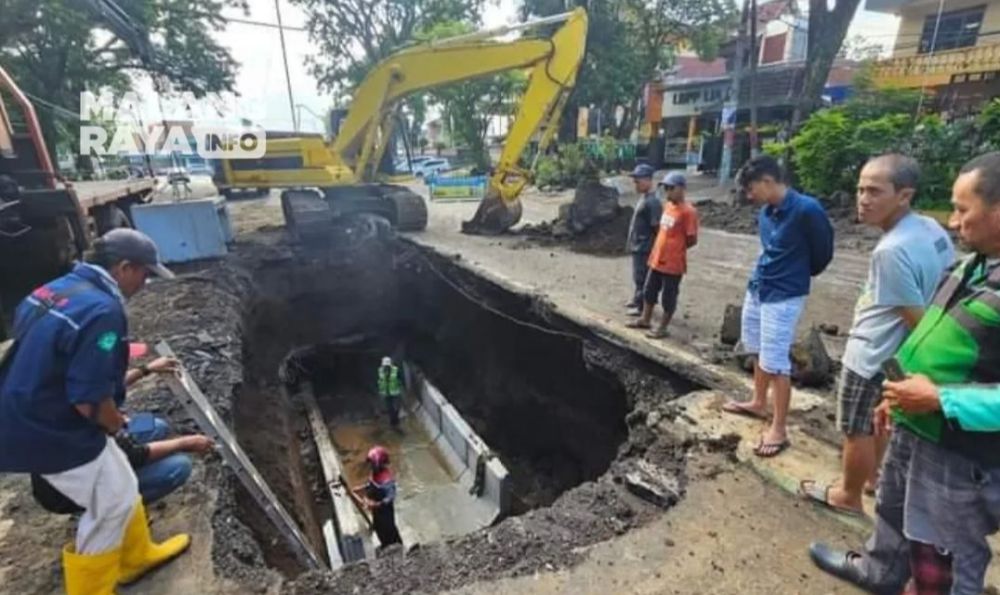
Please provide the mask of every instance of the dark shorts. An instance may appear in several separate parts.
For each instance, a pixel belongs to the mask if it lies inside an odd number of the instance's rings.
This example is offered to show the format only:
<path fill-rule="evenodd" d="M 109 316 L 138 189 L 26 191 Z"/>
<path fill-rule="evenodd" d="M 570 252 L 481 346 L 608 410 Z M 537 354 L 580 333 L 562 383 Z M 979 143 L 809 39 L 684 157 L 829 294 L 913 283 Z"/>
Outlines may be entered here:
<path fill-rule="evenodd" d="M 643 298 L 646 304 L 655 304 L 659 296 L 666 315 L 672 315 L 676 312 L 680 284 L 683 276 L 658 272 L 653 269 L 649 269 L 643 288 Z"/>
<path fill-rule="evenodd" d="M 882 375 L 878 374 L 871 379 L 867 379 L 845 367 L 842 371 L 838 387 L 837 400 L 837 419 L 838 427 L 846 436 L 870 436 L 874 434 L 873 418 L 875 409 L 882 397 Z"/>
<path fill-rule="evenodd" d="M 952 560 L 952 595 L 979 595 L 983 590 L 986 572 L 992 557 L 992 549 L 986 538 L 1000 530 L 1000 468 L 987 468 L 959 454 L 919 438 L 915 443 L 908 470 L 905 502 L 904 533 L 910 540 L 935 546 L 950 553 Z"/>
<path fill-rule="evenodd" d="M 636 252 L 631 254 L 632 262 L 632 275 L 634 286 L 634 290 L 632 302 L 636 307 L 640 307 L 643 297 L 643 288 L 648 272 L 648 267 L 647 263 L 650 252 Z"/>

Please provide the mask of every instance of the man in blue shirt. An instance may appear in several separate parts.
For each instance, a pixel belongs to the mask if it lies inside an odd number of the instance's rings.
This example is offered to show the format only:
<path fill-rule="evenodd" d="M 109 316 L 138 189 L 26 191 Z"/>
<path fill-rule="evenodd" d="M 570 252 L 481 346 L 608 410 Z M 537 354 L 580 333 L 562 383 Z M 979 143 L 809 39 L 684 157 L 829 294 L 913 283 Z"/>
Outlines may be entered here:
<path fill-rule="evenodd" d="M 822 206 L 813 198 L 786 186 L 781 166 L 770 156 L 759 156 L 749 161 L 738 173 L 737 183 L 755 203 L 763 206 L 758 215 L 758 226 L 762 250 L 748 285 L 742 312 L 742 343 L 747 351 L 758 355 L 755 366 L 753 399 L 749 403 L 730 401 L 722 407 L 726 412 L 765 418 L 768 389 L 774 389 L 774 407 L 771 425 L 753 451 L 759 457 L 774 457 L 788 447 L 786 422 L 791 396 L 791 372 L 790 349 L 795 337 L 795 330 L 810 289 L 811 277 L 820 274 L 833 258 L 833 228 Z"/>
<path fill-rule="evenodd" d="M 134 471 L 113 437 L 126 424 L 120 409 L 125 393 L 128 347 L 125 299 L 142 289 L 148 275 L 173 276 L 159 261 L 156 246 L 149 237 L 131 229 L 115 229 L 96 241 L 85 262 L 77 264 L 71 272 L 33 291 L 16 309 L 13 342 L 0 369 L 0 472 L 38 474 L 46 483 L 82 509 L 75 542 L 63 548 L 65 587 L 68 594 L 111 594 L 118 584 L 128 584 L 185 551 L 190 541 L 187 535 L 177 535 L 161 543 L 152 542 Z"/>

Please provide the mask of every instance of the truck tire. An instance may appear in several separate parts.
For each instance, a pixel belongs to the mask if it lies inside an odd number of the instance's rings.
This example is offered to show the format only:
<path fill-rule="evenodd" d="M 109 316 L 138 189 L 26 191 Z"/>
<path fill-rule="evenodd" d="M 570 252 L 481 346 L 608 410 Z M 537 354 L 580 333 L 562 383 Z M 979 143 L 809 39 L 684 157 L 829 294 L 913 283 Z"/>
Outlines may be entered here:
<path fill-rule="evenodd" d="M 112 204 L 99 208 L 94 216 L 98 236 L 102 235 L 114 229 L 121 228 L 134 228 L 126 213 L 117 205 Z"/>

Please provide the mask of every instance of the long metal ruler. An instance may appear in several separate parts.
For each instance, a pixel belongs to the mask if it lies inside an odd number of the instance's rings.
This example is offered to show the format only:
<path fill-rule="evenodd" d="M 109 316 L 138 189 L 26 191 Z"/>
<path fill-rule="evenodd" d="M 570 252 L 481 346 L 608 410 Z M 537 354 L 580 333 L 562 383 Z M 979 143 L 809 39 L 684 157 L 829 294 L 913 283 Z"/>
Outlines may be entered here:
<path fill-rule="evenodd" d="M 282 505 L 236 440 L 226 425 L 182 364 L 177 375 L 166 375 L 166 380 L 172 392 L 182 403 L 200 428 L 202 432 L 214 440 L 225 461 L 290 546 L 297 559 L 309 569 L 320 569 L 324 565 L 296 523 Z M 156 347 L 157 354 L 166 357 L 177 357 L 166 342 L 159 342 Z"/>

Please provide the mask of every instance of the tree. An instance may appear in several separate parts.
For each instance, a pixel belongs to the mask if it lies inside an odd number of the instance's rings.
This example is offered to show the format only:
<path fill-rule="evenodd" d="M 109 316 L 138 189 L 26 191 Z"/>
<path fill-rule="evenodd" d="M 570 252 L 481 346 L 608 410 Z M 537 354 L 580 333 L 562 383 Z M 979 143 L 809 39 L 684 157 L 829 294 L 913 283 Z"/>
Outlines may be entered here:
<path fill-rule="evenodd" d="M 675 50 L 678 46 L 692 47 L 704 59 L 713 59 L 736 17 L 732 0 L 576 0 L 574 4 L 587 7 L 589 20 L 587 52 L 578 77 L 577 88 L 565 110 L 561 129 L 564 137 L 575 137 L 577 107 L 593 106 L 610 116 L 618 105 L 624 108 L 624 117 L 612 131 L 617 138 L 627 137 L 639 119 L 643 86 L 661 72 L 673 66 Z M 565 0 L 525 0 L 522 10 L 524 16 L 546 16 L 566 10 Z"/>
<path fill-rule="evenodd" d="M 879 42 L 870 40 L 864 36 L 860 35 L 855 35 L 845 39 L 839 52 L 836 58 L 858 61 L 871 61 L 876 60 L 882 56 L 886 49 L 885 45 Z"/>
<path fill-rule="evenodd" d="M 245 8 L 244 0 L 133 0 L 126 4 L 129 16 L 146 32 L 152 52 L 150 59 L 142 60 L 128 43 L 104 21 L 79 3 L 68 0 L 0 0 L 0 61 L 25 91 L 54 105 L 79 113 L 80 92 L 108 87 L 120 92 L 132 87 L 135 72 L 147 72 L 163 82 L 166 90 L 193 92 L 197 96 L 233 89 L 238 65 L 231 55 L 213 39 L 212 33 L 225 25 L 221 12 L 224 6 Z M 36 105 L 49 149 L 53 151 L 59 141 L 76 141 L 79 123 L 65 118 L 57 119 L 54 110 L 44 105 Z"/>
<path fill-rule="evenodd" d="M 516 110 L 516 101 L 526 85 L 526 78 L 521 71 L 511 70 L 494 75 L 471 80 L 458 84 L 442 86 L 426 93 L 429 100 L 440 105 L 444 113 L 450 136 L 455 142 L 468 148 L 476 167 L 487 170 L 490 164 L 486 143 L 486 137 L 491 119 L 496 116 L 511 116 Z M 470 32 L 474 28 L 469 23 L 457 22 L 444 22 L 416 35 L 418 41 L 427 41 L 451 37 Z"/>
<path fill-rule="evenodd" d="M 829 0 L 809 0 L 809 10 L 806 63 L 801 92 L 793 116 L 792 124 L 794 129 L 813 111 L 821 105 L 821 98 L 831 67 L 840 50 L 849 27 L 861 0 L 833 0 L 832 7 Z"/>
<path fill-rule="evenodd" d="M 429 30 L 438 23 L 456 21 L 477 22 L 484 0 L 290 0 L 306 10 L 310 39 L 318 45 L 318 54 L 309 58 L 310 70 L 322 89 L 340 91 L 356 86 L 374 65 L 400 48 L 412 42 L 418 32 Z"/>

